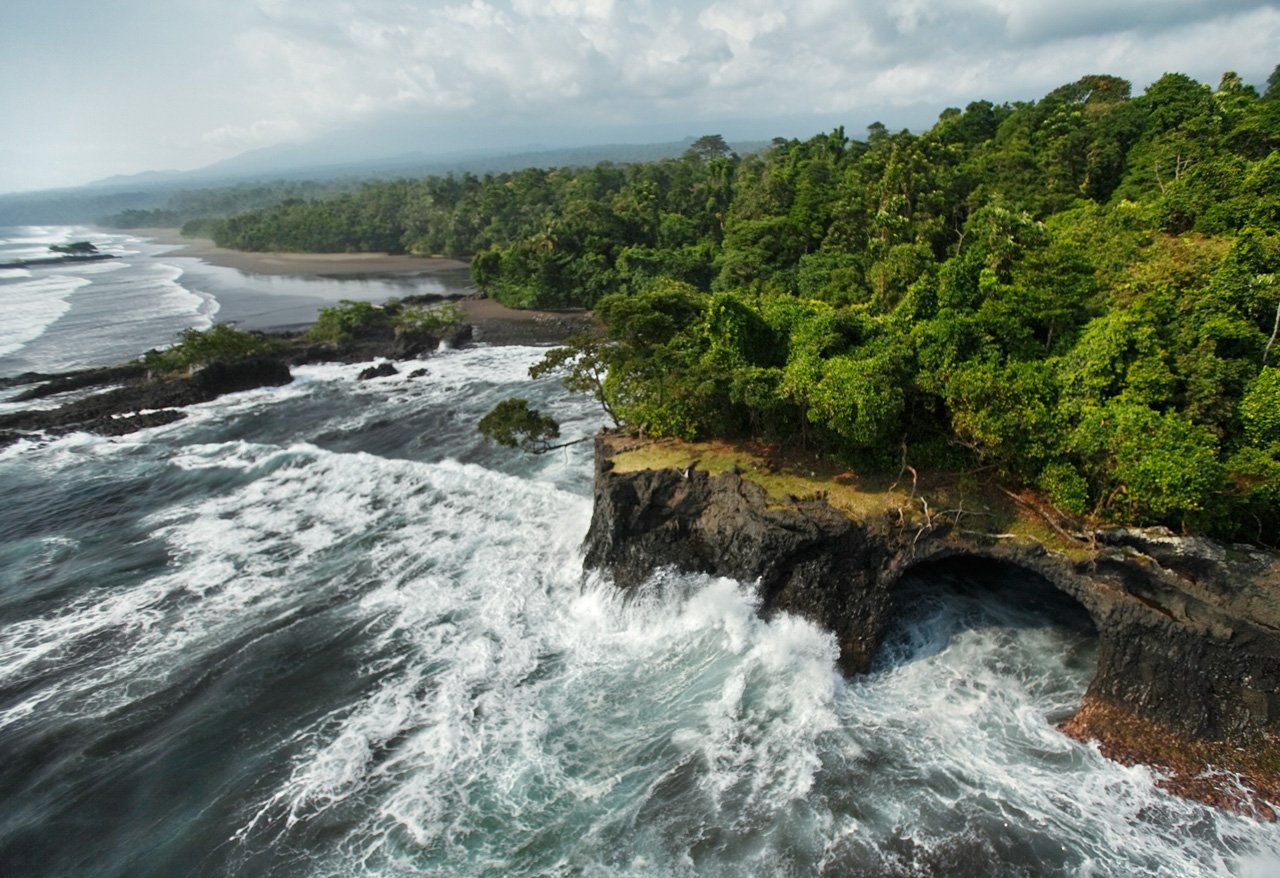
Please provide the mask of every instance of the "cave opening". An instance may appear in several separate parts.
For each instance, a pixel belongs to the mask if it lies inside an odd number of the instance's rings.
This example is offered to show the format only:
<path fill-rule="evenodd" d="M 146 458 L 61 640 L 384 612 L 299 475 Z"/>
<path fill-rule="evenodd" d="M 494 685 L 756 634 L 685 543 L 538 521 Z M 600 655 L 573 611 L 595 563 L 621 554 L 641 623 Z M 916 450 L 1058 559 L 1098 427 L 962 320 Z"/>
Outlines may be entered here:
<path fill-rule="evenodd" d="M 1094 621 L 1083 604 L 1036 572 L 1009 562 L 967 554 L 920 562 L 906 570 L 892 587 L 892 617 L 871 670 L 897 674 L 913 666 L 928 667 L 938 686 L 992 693 L 1019 690 L 1046 720 L 1055 725 L 1072 717 L 1097 669 L 1099 639 Z"/>

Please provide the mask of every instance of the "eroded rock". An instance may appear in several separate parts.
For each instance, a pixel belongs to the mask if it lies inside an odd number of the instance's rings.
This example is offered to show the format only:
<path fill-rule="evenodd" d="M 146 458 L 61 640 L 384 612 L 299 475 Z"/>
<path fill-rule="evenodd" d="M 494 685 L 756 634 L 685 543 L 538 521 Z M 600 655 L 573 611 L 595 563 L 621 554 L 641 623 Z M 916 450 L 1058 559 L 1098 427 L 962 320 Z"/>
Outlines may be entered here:
<path fill-rule="evenodd" d="M 842 667 L 848 674 L 867 670 L 891 621 L 893 590 L 905 572 L 920 563 L 955 556 L 985 558 L 1031 570 L 1080 602 L 1092 617 L 1100 640 L 1098 669 L 1083 699 L 1088 708 L 1068 730 L 1079 737 L 1100 739 L 1104 747 L 1162 765 L 1173 760 L 1125 733 L 1123 724 L 1090 724 L 1089 717 L 1127 715 L 1214 755 L 1210 761 L 1257 777 L 1257 789 L 1279 789 L 1280 764 L 1233 759 L 1232 753 L 1272 752 L 1280 738 L 1280 556 L 1255 547 L 1225 545 L 1199 538 L 1178 537 L 1162 529 L 1099 532 L 1090 548 L 1066 555 L 1032 539 L 961 531 L 947 526 L 905 529 L 887 517 L 856 520 L 817 500 L 772 502 L 760 487 L 731 471 L 713 475 L 695 468 L 615 473 L 604 444 L 598 444 L 594 515 L 584 546 L 586 566 L 608 571 L 622 588 L 633 588 L 661 565 L 758 582 L 762 611 L 790 610 L 836 633 Z"/>

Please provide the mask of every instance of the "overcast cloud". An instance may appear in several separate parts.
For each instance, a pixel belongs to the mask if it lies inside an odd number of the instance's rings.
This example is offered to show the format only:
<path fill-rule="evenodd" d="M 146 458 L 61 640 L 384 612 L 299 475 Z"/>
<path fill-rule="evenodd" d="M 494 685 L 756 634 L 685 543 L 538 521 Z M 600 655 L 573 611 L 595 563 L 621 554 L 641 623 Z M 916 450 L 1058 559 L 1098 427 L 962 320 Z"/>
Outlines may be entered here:
<path fill-rule="evenodd" d="M 1247 82 L 1261 83 L 1280 60 L 1280 7 L 1255 0 L 889 0 L 880 3 L 855 0 L 690 0 L 476 0 L 449 2 L 390 0 L 172 0 L 168 1 L 10 0 L 0 38 L 0 191 L 75 184 L 113 173 L 197 167 L 250 149 L 344 133 L 346 149 L 375 156 L 408 150 L 510 145 L 662 140 L 719 130 L 731 137 L 805 136 L 839 122 L 855 133 L 875 118 L 895 128 L 927 126 L 942 108 L 981 98 L 997 101 L 1031 99 L 1087 73 L 1111 73 L 1131 79 L 1137 92 L 1166 71 L 1180 71 L 1214 84 L 1224 70 L 1237 70 Z"/>

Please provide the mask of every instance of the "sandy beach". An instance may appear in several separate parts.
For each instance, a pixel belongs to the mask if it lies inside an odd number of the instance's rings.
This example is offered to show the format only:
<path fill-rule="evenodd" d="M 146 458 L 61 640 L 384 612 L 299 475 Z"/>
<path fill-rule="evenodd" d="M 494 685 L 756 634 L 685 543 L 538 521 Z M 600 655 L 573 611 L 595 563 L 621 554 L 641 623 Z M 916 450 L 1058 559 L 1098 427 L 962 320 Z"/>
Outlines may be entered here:
<path fill-rule="evenodd" d="M 174 229 L 144 229 L 135 232 L 157 244 L 175 246 L 164 255 L 196 259 L 208 265 L 271 278 L 323 279 L 339 282 L 390 280 L 409 282 L 401 296 L 413 294 L 412 279 L 441 280 L 447 288 L 467 290 L 471 295 L 457 296 L 447 295 L 463 309 L 478 341 L 494 344 L 552 344 L 574 333 L 589 331 L 593 325 L 592 313 L 584 310 L 542 311 L 512 309 L 486 297 L 478 296 L 469 286 L 469 264 L 459 259 L 373 253 L 258 253 L 219 248 L 209 239 L 183 237 Z M 313 297 L 272 293 L 255 295 L 246 290 L 220 289 L 217 294 L 222 306 L 217 319 L 251 329 L 295 328 L 313 318 L 316 308 L 328 302 Z M 354 293 L 351 298 L 367 298 Z"/>
<path fill-rule="evenodd" d="M 376 253 L 302 253 L 248 252 L 217 247 L 210 239 L 184 237 L 173 229 L 146 229 L 137 231 L 157 243 L 179 247 L 171 255 L 197 258 L 210 264 L 236 269 L 244 272 L 273 276 L 318 277 L 340 278 L 345 277 L 367 277 L 412 276 L 464 271 L 469 269 L 468 263 L 457 259 Z"/>

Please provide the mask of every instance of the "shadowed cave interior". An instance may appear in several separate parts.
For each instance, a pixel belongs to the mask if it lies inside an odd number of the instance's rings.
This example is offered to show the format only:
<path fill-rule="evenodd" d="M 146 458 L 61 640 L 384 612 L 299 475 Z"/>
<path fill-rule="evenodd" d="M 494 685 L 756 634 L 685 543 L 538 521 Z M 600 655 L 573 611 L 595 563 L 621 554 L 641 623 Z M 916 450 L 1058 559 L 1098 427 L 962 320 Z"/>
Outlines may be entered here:
<path fill-rule="evenodd" d="M 1023 678 L 1042 676 L 1048 663 L 1065 670 L 1067 678 L 1078 681 L 1080 697 L 1097 668 L 1098 634 L 1087 608 L 1039 574 L 1007 562 L 970 555 L 961 555 L 921 562 L 907 569 L 893 586 L 891 619 L 871 671 L 875 673 L 934 658 L 953 648 L 975 657 L 985 667 L 973 669 L 1006 673 Z M 1045 718 L 1055 724 L 1070 718 L 1079 702 L 1078 696 L 1071 710 Z"/>

